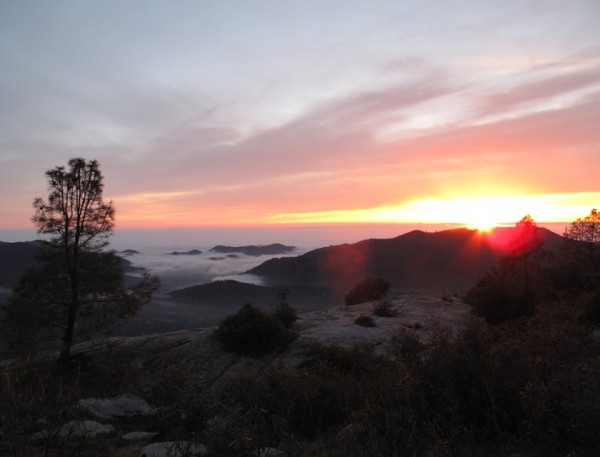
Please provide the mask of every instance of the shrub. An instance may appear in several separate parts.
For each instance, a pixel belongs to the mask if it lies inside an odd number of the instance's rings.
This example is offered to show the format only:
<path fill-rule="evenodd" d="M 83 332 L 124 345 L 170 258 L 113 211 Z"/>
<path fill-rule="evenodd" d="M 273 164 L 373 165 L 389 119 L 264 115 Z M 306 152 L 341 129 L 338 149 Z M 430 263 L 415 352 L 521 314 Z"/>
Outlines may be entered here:
<path fill-rule="evenodd" d="M 177 440 L 182 436 L 193 434 L 204 428 L 208 419 L 211 400 L 210 393 L 197 382 L 196 373 L 192 364 L 173 352 L 165 348 L 149 364 L 147 368 L 153 375 L 145 378 L 135 386 L 136 393 L 153 405 L 158 407 L 158 413 L 153 417 L 154 430 L 163 436 Z"/>
<path fill-rule="evenodd" d="M 478 281 L 476 285 L 468 291 L 464 298 L 465 302 L 473 307 L 472 312 L 476 315 L 482 317 L 489 323 L 495 325 L 524 316 L 532 316 L 535 311 L 536 295 L 533 290 L 522 283 L 522 275 L 518 268 L 517 260 L 510 258 L 506 258 L 501 261 L 499 268 L 494 268 Z"/>
<path fill-rule="evenodd" d="M 279 299 L 279 303 L 272 315 L 279 320 L 284 326 L 289 329 L 297 319 L 297 314 L 296 310 L 287 303 L 287 288 L 283 287 L 278 294 Z"/>
<path fill-rule="evenodd" d="M 285 346 L 292 341 L 294 335 L 287 329 L 279 319 L 255 307 L 251 304 L 245 304 L 238 312 L 225 318 L 219 325 L 215 331 L 215 337 L 224 345 L 226 350 L 244 355 L 259 356 L 271 351 Z"/>
<path fill-rule="evenodd" d="M 294 323 L 297 319 L 297 313 L 295 309 L 286 303 L 280 303 L 274 311 L 273 316 L 281 322 L 284 326 L 284 327 L 289 329 Z"/>
<path fill-rule="evenodd" d="M 485 455 L 496 456 L 516 454 L 527 456 L 550 455 L 599 455 L 600 384 L 596 378 L 600 366 L 600 348 L 590 327 L 580 324 L 578 318 L 586 309 L 584 303 L 565 303 L 531 317 L 509 321 L 500 326 L 490 326 L 481 319 L 470 319 L 458 334 L 442 327 L 433 328 L 426 342 L 421 341 L 417 332 L 400 329 L 394 337 L 387 357 L 376 355 L 373 346 L 329 347 L 314 343 L 303 346 L 302 362 L 292 369 L 284 364 L 273 366 L 258 375 L 235 377 L 220 390 L 219 411 L 231 419 L 231 423 L 212 445 L 218 455 L 255 455 L 261 447 L 287 448 L 287 455 L 341 456 L 458 455 L 466 456 Z"/>
<path fill-rule="evenodd" d="M 385 297 L 391 285 L 386 281 L 380 278 L 366 278 L 355 285 L 349 293 L 344 298 L 346 305 L 353 305 L 373 300 L 377 300 Z"/>
<path fill-rule="evenodd" d="M 373 315 L 380 317 L 394 317 L 398 315 L 398 310 L 392 306 L 391 302 L 387 300 L 384 300 L 379 302 L 373 306 Z"/>
<path fill-rule="evenodd" d="M 59 455 L 49 453 L 51 446 L 61 446 L 61 455 L 69 456 L 78 455 L 73 449 L 75 440 L 71 442 L 57 436 L 59 427 L 66 422 L 79 419 L 75 405 L 80 392 L 79 380 L 71 380 L 55 368 L 55 364 L 42 359 L 23 358 L 0 368 L 0 455 L 24 456 L 35 455 Z M 36 441 L 29 440 L 31 436 L 44 430 L 48 431 L 43 439 Z M 82 437 L 77 444 L 84 444 L 86 438 Z M 98 450 L 99 454 L 105 450 Z M 45 447 L 46 454 L 42 453 Z"/>
<path fill-rule="evenodd" d="M 370 316 L 364 315 L 360 315 L 355 319 L 354 323 L 361 326 L 366 327 L 374 327 L 375 323 L 372 317 Z"/>
<path fill-rule="evenodd" d="M 448 293 L 445 292 L 441 295 L 441 299 L 446 302 L 452 302 L 452 298 Z"/>

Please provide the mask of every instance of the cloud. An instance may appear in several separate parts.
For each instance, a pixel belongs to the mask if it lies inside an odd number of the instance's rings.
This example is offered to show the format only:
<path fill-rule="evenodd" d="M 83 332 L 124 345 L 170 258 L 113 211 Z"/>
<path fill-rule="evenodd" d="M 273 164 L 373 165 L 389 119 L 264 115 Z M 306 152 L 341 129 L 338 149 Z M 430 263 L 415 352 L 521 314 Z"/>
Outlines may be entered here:
<path fill-rule="evenodd" d="M 0 180 L 8 190 L 0 205 L 28 225 L 31 198 L 45 193 L 44 171 L 77 156 L 98 158 L 106 177 L 106 194 L 114 197 L 121 221 L 148 220 L 240 220 L 292 212 L 306 212 L 379 207 L 430 195 L 493 192 L 579 192 L 598 188 L 593 171 L 599 168 L 598 123 L 600 115 L 597 27 L 593 19 L 598 6 L 589 2 L 555 4 L 538 15 L 539 1 L 516 6 L 428 4 L 414 8 L 399 1 L 377 7 L 338 8 L 334 30 L 323 11 L 299 5 L 289 17 L 289 8 L 249 7 L 242 1 L 235 17 L 221 5 L 176 7 L 153 4 L 131 15 L 105 4 L 61 8 L 9 6 L 0 17 L 0 85 Z M 279 21 L 262 22 L 277 12 Z"/>
<path fill-rule="evenodd" d="M 282 127 L 266 131 L 230 146 L 208 147 L 197 155 L 183 154 L 170 165 L 175 172 L 164 172 L 166 164 L 161 165 L 164 185 L 202 190 L 174 196 L 155 219 L 172 217 L 181 222 L 216 223 L 221 218 L 230 223 L 275 221 L 278 214 L 344 211 L 378 207 L 416 199 L 423 195 L 453 196 L 510 195 L 535 191 L 552 192 L 578 192 L 594 190 L 597 180 L 593 171 L 600 165 L 596 142 L 596 122 L 600 114 L 599 97 L 588 97 L 585 102 L 565 108 L 492 123 L 434 130 L 416 137 L 385 143 L 375 141 L 370 130 L 357 127 L 354 133 L 345 135 L 340 124 L 314 121 L 323 118 L 321 113 L 333 109 L 318 110 Z M 152 203 L 157 210 L 160 201 Z M 334 116 L 324 116 L 329 122 Z"/>
<path fill-rule="evenodd" d="M 571 71 L 547 78 L 538 78 L 534 81 L 523 84 L 516 85 L 509 90 L 492 94 L 482 100 L 477 115 L 480 116 L 509 112 L 524 105 L 537 102 L 542 103 L 553 99 L 558 96 L 579 91 L 586 89 L 591 89 L 600 90 L 600 71 L 595 67 L 576 71 Z"/>
<path fill-rule="evenodd" d="M 211 187 L 223 184 L 248 184 L 289 176 L 335 169 L 342 170 L 364 165 L 365 157 L 374 146 L 374 131 L 390 117 L 402 117 L 412 107 L 445 94 L 452 90 L 444 79 L 430 78 L 426 84 L 420 81 L 378 91 L 371 91 L 325 103 L 281 126 L 255 131 L 245 135 L 231 127 L 204 127 L 200 121 L 197 125 L 162 133 L 146 153 L 147 163 L 140 159 L 139 166 L 161 174 L 161 180 L 153 179 L 147 184 L 185 187 L 193 184 Z"/>

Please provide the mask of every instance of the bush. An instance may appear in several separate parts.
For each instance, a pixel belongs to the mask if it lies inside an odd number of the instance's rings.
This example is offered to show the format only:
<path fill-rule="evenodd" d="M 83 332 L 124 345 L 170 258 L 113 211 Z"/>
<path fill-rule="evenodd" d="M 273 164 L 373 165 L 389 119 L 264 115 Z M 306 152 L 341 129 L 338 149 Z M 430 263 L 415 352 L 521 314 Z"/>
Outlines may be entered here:
<path fill-rule="evenodd" d="M 273 316 L 277 319 L 283 324 L 285 328 L 289 329 L 294 323 L 297 319 L 297 313 L 295 309 L 286 303 L 280 303 L 274 311 Z"/>
<path fill-rule="evenodd" d="M 56 364 L 43 358 L 20 358 L 0 368 L 0 456 L 26 456 L 59 455 L 67 457 L 82 455 L 81 449 L 90 443 L 91 439 L 86 437 L 71 439 L 58 436 L 58 431 L 63 424 L 82 418 L 76 406 L 78 398 L 81 398 L 81 386 L 78 379 L 72 379 L 62 371 L 56 369 Z M 103 443 L 97 443 L 94 448 L 98 455 L 108 455 L 108 451 Z M 30 440 L 31 435 L 46 432 L 41 440 Z M 56 448 L 61 453 L 52 453 Z"/>
<path fill-rule="evenodd" d="M 391 285 L 386 281 L 380 278 L 366 278 L 355 285 L 349 293 L 344 298 L 346 305 L 353 305 L 373 300 L 377 300 L 385 297 Z"/>
<path fill-rule="evenodd" d="M 375 323 L 372 317 L 370 316 L 364 315 L 360 315 L 355 319 L 354 323 L 357 325 L 365 327 L 374 327 Z"/>
<path fill-rule="evenodd" d="M 286 455 L 342 456 L 457 455 L 466 456 L 489 455 L 493 457 L 516 454 L 524 456 L 557 455 L 599 455 L 600 384 L 597 375 L 600 365 L 600 348 L 591 328 L 578 319 L 586 310 L 586 303 L 564 302 L 532 317 L 509 321 L 500 326 L 490 326 L 481 319 L 470 319 L 458 334 L 442 327 L 433 328 L 426 342 L 421 341 L 419 332 L 401 329 L 394 335 L 388 356 L 376 355 L 374 346 L 328 347 L 315 343 L 305 345 L 301 354 L 303 361 L 293 367 L 275 364 L 260 373 L 229 378 L 219 389 L 214 408 L 227 420 L 227 426 L 206 436 L 215 456 L 257 455 L 259 448 L 273 447 L 286 450 Z"/>
<path fill-rule="evenodd" d="M 278 293 L 279 299 L 279 303 L 272 315 L 279 320 L 284 326 L 289 329 L 294 323 L 297 319 L 297 314 L 296 310 L 287 303 L 287 288 L 283 287 Z"/>
<path fill-rule="evenodd" d="M 292 341 L 294 336 L 283 324 L 279 319 L 255 307 L 251 304 L 245 304 L 238 312 L 225 318 L 219 325 L 215 331 L 215 337 L 224 345 L 226 350 L 244 355 L 259 356 L 285 346 Z"/>
<path fill-rule="evenodd" d="M 497 325 L 507 321 L 517 319 L 523 316 L 530 316 L 534 314 L 537 300 L 536 294 L 532 288 L 523 283 L 523 276 L 518 267 L 518 259 L 506 258 L 500 262 L 499 268 L 494 268 L 478 281 L 476 285 L 468 291 L 464 298 L 465 302 L 473 307 L 472 312 L 476 315 L 482 317 L 490 324 Z"/>
<path fill-rule="evenodd" d="M 398 315 L 398 310 L 392 306 L 391 302 L 387 300 L 384 300 L 379 302 L 373 306 L 373 315 L 380 317 L 394 317 Z"/>

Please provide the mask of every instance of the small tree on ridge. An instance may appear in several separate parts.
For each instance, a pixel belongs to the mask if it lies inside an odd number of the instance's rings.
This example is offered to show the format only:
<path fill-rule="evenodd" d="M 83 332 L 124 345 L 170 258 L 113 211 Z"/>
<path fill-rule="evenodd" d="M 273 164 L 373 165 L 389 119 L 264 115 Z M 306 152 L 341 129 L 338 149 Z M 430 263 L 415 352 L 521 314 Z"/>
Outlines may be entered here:
<path fill-rule="evenodd" d="M 583 242 L 587 248 L 589 261 L 593 265 L 597 265 L 600 263 L 600 259 L 598 259 L 598 252 L 600 240 L 600 214 L 595 208 L 591 210 L 590 214 L 583 218 L 579 218 L 572 222 L 565 230 L 564 235 L 567 239 L 577 241 Z"/>

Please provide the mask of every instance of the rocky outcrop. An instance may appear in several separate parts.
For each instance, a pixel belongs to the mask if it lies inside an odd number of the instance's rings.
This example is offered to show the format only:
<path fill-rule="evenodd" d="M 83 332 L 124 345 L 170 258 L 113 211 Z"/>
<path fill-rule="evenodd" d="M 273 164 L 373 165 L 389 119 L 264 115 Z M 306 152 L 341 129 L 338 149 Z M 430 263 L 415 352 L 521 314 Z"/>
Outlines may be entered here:
<path fill-rule="evenodd" d="M 459 330 L 471 308 L 458 299 L 445 300 L 437 297 L 417 295 L 401 295 L 390 299 L 390 305 L 397 310 L 397 315 L 392 317 L 373 316 L 373 308 L 376 302 L 369 302 L 351 306 L 343 306 L 333 309 L 300 313 L 294 329 L 298 334 L 298 338 L 282 351 L 256 359 L 237 356 L 226 351 L 212 336 L 213 328 L 197 328 L 168 333 L 135 337 L 110 338 L 102 342 L 83 343 L 75 346 L 72 351 L 74 356 L 101 360 L 108 348 L 112 354 L 127 362 L 132 369 L 150 365 L 158 353 L 162 354 L 171 353 L 192 368 L 200 383 L 211 384 L 224 377 L 245 371 L 250 373 L 262 371 L 266 366 L 282 362 L 292 366 L 300 362 L 303 347 L 310 343 L 319 343 L 326 346 L 333 345 L 348 347 L 363 344 L 373 345 L 377 352 L 383 353 L 389 348 L 392 337 L 401 328 L 413 328 L 423 340 L 427 340 L 432 330 L 437 326 L 445 326 L 455 330 Z M 375 324 L 372 328 L 355 325 L 356 318 L 362 315 L 371 315 Z"/>
<path fill-rule="evenodd" d="M 176 442 L 163 442 L 151 444 L 143 448 L 140 452 L 139 457 L 170 457 L 199 456 L 207 454 L 208 450 L 204 445 L 200 444 L 181 441 Z"/>
<path fill-rule="evenodd" d="M 388 318 L 373 314 L 377 301 L 300 314 L 293 328 L 298 338 L 284 349 L 257 358 L 245 357 L 226 352 L 218 341 L 212 337 L 214 328 L 201 328 L 169 333 L 126 338 L 116 338 L 79 344 L 73 348 L 72 355 L 93 366 L 101 365 L 108 358 L 116 358 L 132 372 L 152 380 L 155 375 L 153 363 L 159 355 L 184 366 L 193 374 L 193 381 L 202 391 L 220 387 L 219 383 L 240 374 L 257 375 L 272 367 L 295 367 L 305 361 L 305 348 L 315 343 L 330 346 L 351 347 L 357 345 L 369 345 L 378 353 L 384 354 L 391 346 L 392 338 L 402 327 L 411 327 L 425 342 L 437 326 L 445 326 L 455 331 L 461 328 L 470 308 L 457 299 L 444 299 L 427 296 L 403 295 L 390 298 L 388 305 L 393 311 Z M 112 397 L 79 399 L 75 417 L 89 419 L 69 422 L 37 433 L 30 437 L 31 442 L 58 447 L 72 439 L 93 438 L 94 442 L 120 449 L 118 455 L 137 455 L 141 457 L 204 455 L 211 450 L 202 444 L 192 441 L 163 441 L 174 437 L 164 433 L 164 423 L 172 417 L 184 417 L 178 406 L 165 406 L 158 411 L 141 397 L 128 393 Z M 218 436 L 231 427 L 231 417 L 218 414 L 206 421 L 204 436 Z M 253 451 L 256 456 L 287 455 L 277 448 L 261 447 Z M 373 319 L 374 327 L 364 327 L 355 324 L 356 317 L 367 314 Z M 183 434 L 181 439 L 191 438 Z"/>
<path fill-rule="evenodd" d="M 29 438 L 33 441 L 36 441 L 54 438 L 82 437 L 89 438 L 93 438 L 107 436 L 115 433 L 115 428 L 111 425 L 105 425 L 95 421 L 87 420 L 83 421 L 71 421 L 62 425 L 61 427 L 55 430 L 45 430 L 36 433 Z"/>
<path fill-rule="evenodd" d="M 148 440 L 153 438 L 159 433 L 155 432 L 133 431 L 135 432 L 130 432 L 125 434 L 122 436 L 122 440 L 127 441 L 137 441 Z"/>
<path fill-rule="evenodd" d="M 125 394 L 114 397 L 108 398 L 88 398 L 79 400 L 78 406 L 88 413 L 99 419 L 114 420 L 139 416 L 147 416 L 155 414 L 157 410 L 149 405 L 146 401 L 136 395 L 128 394 Z"/>

